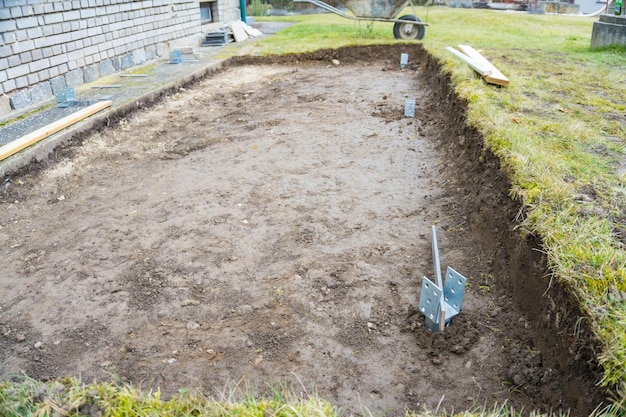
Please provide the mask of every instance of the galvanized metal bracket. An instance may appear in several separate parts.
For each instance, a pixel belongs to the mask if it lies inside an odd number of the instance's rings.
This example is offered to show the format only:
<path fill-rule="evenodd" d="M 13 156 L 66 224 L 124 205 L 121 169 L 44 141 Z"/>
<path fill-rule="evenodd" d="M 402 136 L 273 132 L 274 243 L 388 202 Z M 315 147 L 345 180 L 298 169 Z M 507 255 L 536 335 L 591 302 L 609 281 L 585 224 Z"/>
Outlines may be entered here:
<path fill-rule="evenodd" d="M 70 107 L 72 102 L 76 100 L 75 90 L 71 87 L 67 87 L 55 93 L 56 102 L 58 107 Z"/>
<path fill-rule="evenodd" d="M 438 245 L 435 226 L 432 226 L 432 244 L 433 260 L 436 283 L 424 276 L 423 278 L 419 304 L 418 309 L 424 314 L 426 327 L 437 334 L 441 333 L 445 327 L 449 326 L 452 318 L 459 314 L 465 292 L 466 278 L 451 267 L 447 268 L 445 279 L 445 285 L 442 281 L 438 249 Z"/>
<path fill-rule="evenodd" d="M 173 50 L 175 51 L 171 51 L 169 55 L 169 63 L 172 64 L 178 64 L 182 63 L 182 51 L 180 50 Z"/>

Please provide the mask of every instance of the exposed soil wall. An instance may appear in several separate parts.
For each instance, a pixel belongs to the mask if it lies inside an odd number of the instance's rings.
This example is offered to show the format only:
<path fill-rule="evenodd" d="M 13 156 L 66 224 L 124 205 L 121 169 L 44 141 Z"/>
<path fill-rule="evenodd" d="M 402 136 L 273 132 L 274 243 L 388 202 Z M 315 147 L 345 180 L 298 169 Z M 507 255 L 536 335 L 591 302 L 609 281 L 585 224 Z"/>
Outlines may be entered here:
<path fill-rule="evenodd" d="M 533 342 L 542 355 L 543 367 L 548 375 L 553 369 L 558 371 L 564 379 L 570 381 L 561 401 L 571 404 L 578 404 L 581 410 L 591 411 L 603 401 L 604 392 L 597 386 L 603 375 L 597 360 L 598 344 L 591 332 L 588 323 L 570 289 L 556 277 L 552 275 L 546 264 L 546 260 L 540 239 L 535 236 L 526 236 L 519 227 L 524 217 L 524 210 L 519 203 L 509 198 L 510 182 L 498 158 L 486 149 L 482 135 L 465 122 L 465 104 L 453 93 L 448 77 L 442 75 L 440 65 L 430 56 L 422 74 L 445 107 L 443 113 L 449 116 L 449 128 L 443 130 L 440 139 L 448 158 L 463 175 L 456 178 L 459 186 L 468 190 L 468 196 L 463 209 L 471 214 L 473 234 L 478 239 L 477 244 L 487 246 L 493 254 L 494 276 L 505 277 L 501 282 L 534 325 L 537 331 Z M 541 375 L 517 378 L 531 395 L 541 383 Z M 521 352 L 515 352 L 520 361 L 511 374 L 524 371 L 526 356 Z M 559 403 L 555 401 L 551 405 L 557 408 Z"/>

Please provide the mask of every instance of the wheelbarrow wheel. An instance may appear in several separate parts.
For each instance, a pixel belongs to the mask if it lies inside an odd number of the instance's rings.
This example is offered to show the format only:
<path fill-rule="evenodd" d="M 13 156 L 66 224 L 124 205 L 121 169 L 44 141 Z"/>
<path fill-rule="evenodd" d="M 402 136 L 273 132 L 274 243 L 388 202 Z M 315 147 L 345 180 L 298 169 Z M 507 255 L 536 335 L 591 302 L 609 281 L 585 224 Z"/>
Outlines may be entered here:
<path fill-rule="evenodd" d="M 425 32 L 425 26 L 411 23 L 409 22 L 396 22 L 393 27 L 393 31 L 395 39 L 416 40 L 420 40 L 424 38 Z M 404 15 L 397 20 L 421 22 L 419 18 L 413 15 Z"/>

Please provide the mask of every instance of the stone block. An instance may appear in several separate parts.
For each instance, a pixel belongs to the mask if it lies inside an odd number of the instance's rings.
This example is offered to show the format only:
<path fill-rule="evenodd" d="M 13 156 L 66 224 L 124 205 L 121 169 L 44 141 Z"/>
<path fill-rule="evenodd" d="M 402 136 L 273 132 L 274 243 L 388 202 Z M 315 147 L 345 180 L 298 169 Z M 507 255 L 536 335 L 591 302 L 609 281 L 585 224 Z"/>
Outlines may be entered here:
<path fill-rule="evenodd" d="M 116 71 L 120 71 L 121 69 L 121 61 L 119 57 L 115 56 L 114 55 L 111 59 L 112 64 Z"/>
<path fill-rule="evenodd" d="M 7 70 L 7 74 L 9 78 L 17 78 L 21 76 L 23 76 L 29 73 L 30 69 L 28 64 L 24 64 L 14 67 L 8 68 Z"/>
<path fill-rule="evenodd" d="M 63 14 L 61 13 L 48 13 L 44 15 L 44 18 L 45 24 L 50 24 L 59 23 L 63 22 Z"/>
<path fill-rule="evenodd" d="M 96 13 L 95 9 L 89 8 L 85 8 L 80 10 L 80 15 L 81 19 L 85 19 L 88 18 L 93 17 L 97 14 Z"/>
<path fill-rule="evenodd" d="M 81 18 L 81 12 L 78 10 L 72 10 L 63 13 L 63 17 L 64 21 L 66 21 L 77 20 Z"/>
<path fill-rule="evenodd" d="M 38 27 L 34 27 L 27 29 L 27 33 L 29 38 L 31 39 L 35 39 L 40 37 L 43 36 L 43 30 L 41 27 L 37 26 Z"/>
<path fill-rule="evenodd" d="M 21 7 L 22 11 L 22 15 L 25 16 L 31 16 L 34 14 L 34 10 L 33 6 L 23 6 Z"/>
<path fill-rule="evenodd" d="M 111 60 L 107 59 L 102 61 L 98 64 L 98 69 L 100 76 L 104 76 L 109 75 L 115 72 L 117 72 L 116 71 Z"/>
<path fill-rule="evenodd" d="M 32 28 L 38 26 L 38 19 L 35 17 L 29 17 L 27 18 L 21 18 L 16 20 L 17 24 L 18 29 L 23 29 Z"/>
<path fill-rule="evenodd" d="M 19 56 L 21 63 L 28 63 L 32 61 L 33 60 L 32 55 L 30 51 L 28 51 L 26 52 L 20 53 Z"/>
<path fill-rule="evenodd" d="M 125 70 L 132 67 L 134 64 L 133 58 L 132 54 L 127 54 L 123 56 L 122 57 L 120 62 L 121 66 L 121 70 Z"/>
<path fill-rule="evenodd" d="M 132 55 L 134 64 L 137 65 L 144 63 L 147 60 L 146 53 L 145 49 L 141 48 L 133 51 Z"/>
<path fill-rule="evenodd" d="M 159 57 L 163 56 L 164 52 L 164 44 L 162 43 L 158 43 L 156 46 L 156 53 Z"/>
<path fill-rule="evenodd" d="M 157 55 L 156 54 L 156 46 L 154 45 L 150 45 L 145 48 L 146 55 L 146 59 L 149 60 L 155 59 Z"/>
<path fill-rule="evenodd" d="M 27 75 L 28 85 L 32 85 L 31 86 L 36 84 L 39 82 L 39 78 L 37 74 L 36 73 L 32 73 Z"/>
<path fill-rule="evenodd" d="M 89 55 L 93 55 L 99 52 L 98 46 L 96 45 L 88 46 L 88 48 L 85 44 L 85 46 L 83 49 L 83 53 L 85 56 Z"/>
<path fill-rule="evenodd" d="M 67 54 L 63 54 L 59 55 L 55 55 L 49 59 L 50 63 L 50 66 L 57 66 L 66 63 L 68 60 Z"/>
<path fill-rule="evenodd" d="M 594 22 L 592 31 L 591 44 L 592 49 L 601 47 L 616 46 L 626 46 L 626 16 L 622 16 L 600 15 L 600 22 Z"/>
<path fill-rule="evenodd" d="M 31 51 L 29 50 L 35 49 L 35 45 L 34 41 L 30 40 L 26 40 L 23 42 L 21 42 L 17 44 L 12 44 L 13 53 L 16 54 L 26 51 Z"/>
<path fill-rule="evenodd" d="M 64 90 L 67 86 L 65 79 L 63 76 L 59 76 L 52 78 L 50 81 L 50 85 L 53 93 L 56 93 Z"/>
<path fill-rule="evenodd" d="M 7 95 L 3 94 L 1 95 L 0 96 L 0 116 L 4 116 L 9 114 L 12 110 L 9 97 Z"/>
<path fill-rule="evenodd" d="M 27 76 L 23 76 L 15 79 L 15 82 L 17 89 L 25 88 L 29 86 L 28 78 Z"/>
<path fill-rule="evenodd" d="M 70 32 L 66 33 L 63 33 L 56 35 L 55 43 L 59 44 L 68 43 L 72 41 L 72 33 Z"/>
<path fill-rule="evenodd" d="M 51 78 L 50 71 L 47 69 L 44 70 L 39 72 L 38 71 L 37 75 L 40 82 L 43 81 L 47 81 Z"/>
<path fill-rule="evenodd" d="M 50 60 L 48 59 L 40 59 L 42 60 L 35 61 L 30 63 L 29 66 L 31 72 L 36 72 L 50 67 Z"/>
<path fill-rule="evenodd" d="M 49 72 L 49 78 L 53 78 L 59 75 L 59 68 L 55 66 L 56 67 L 52 67 L 48 70 Z"/>
<path fill-rule="evenodd" d="M 17 55 L 9 54 L 7 60 L 8 67 L 15 67 L 20 65 L 21 63 L 21 61 L 19 55 Z"/>
<path fill-rule="evenodd" d="M 85 83 L 89 83 L 94 81 L 99 78 L 99 75 L 98 66 L 94 64 L 86 67 L 83 69 L 84 81 Z"/>
<path fill-rule="evenodd" d="M 70 71 L 65 74 L 65 81 L 68 87 L 76 87 L 82 85 L 84 82 L 84 78 L 83 71 L 80 67 Z"/>
<path fill-rule="evenodd" d="M 15 32 L 8 32 L 2 34 L 3 40 L 3 42 L 7 44 L 16 42 L 17 39 L 15 35 Z"/>
<path fill-rule="evenodd" d="M 12 91 L 16 89 L 15 79 L 8 79 L 8 80 L 2 83 L 2 86 L 5 94 Z"/>
<path fill-rule="evenodd" d="M 41 59 L 44 58 L 43 55 L 43 50 L 39 49 L 35 49 L 30 52 L 33 62 Z"/>
<path fill-rule="evenodd" d="M 10 105 L 12 109 L 17 110 L 23 109 L 28 107 L 32 105 L 32 102 L 29 91 L 25 89 L 17 91 L 10 96 Z"/>
<path fill-rule="evenodd" d="M 51 87 L 50 82 L 41 82 L 31 87 L 30 91 L 31 99 L 33 103 L 38 103 L 46 100 L 53 96 Z"/>

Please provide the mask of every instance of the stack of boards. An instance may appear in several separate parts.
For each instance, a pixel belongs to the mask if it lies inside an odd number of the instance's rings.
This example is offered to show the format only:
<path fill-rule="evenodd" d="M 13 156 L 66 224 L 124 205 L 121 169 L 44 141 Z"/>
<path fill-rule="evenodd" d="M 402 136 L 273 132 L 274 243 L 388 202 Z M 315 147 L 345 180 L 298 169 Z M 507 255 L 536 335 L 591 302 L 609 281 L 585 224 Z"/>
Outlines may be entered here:
<path fill-rule="evenodd" d="M 205 35 L 205 38 L 202 43 L 202 46 L 219 46 L 223 45 L 232 41 L 228 34 L 228 30 L 218 30 L 216 31 L 210 32 Z"/>
<path fill-rule="evenodd" d="M 226 29 L 223 29 L 207 33 L 202 43 L 202 46 L 220 46 L 233 41 L 241 42 L 251 37 L 259 37 L 263 33 L 241 21 L 235 21 L 230 24 L 230 31 Z"/>
<path fill-rule="evenodd" d="M 464 61 L 488 83 L 503 86 L 509 86 L 509 79 L 505 76 L 488 60 L 471 46 L 467 45 L 458 45 L 459 51 L 451 47 L 447 47 L 446 49 L 453 54 Z"/>

